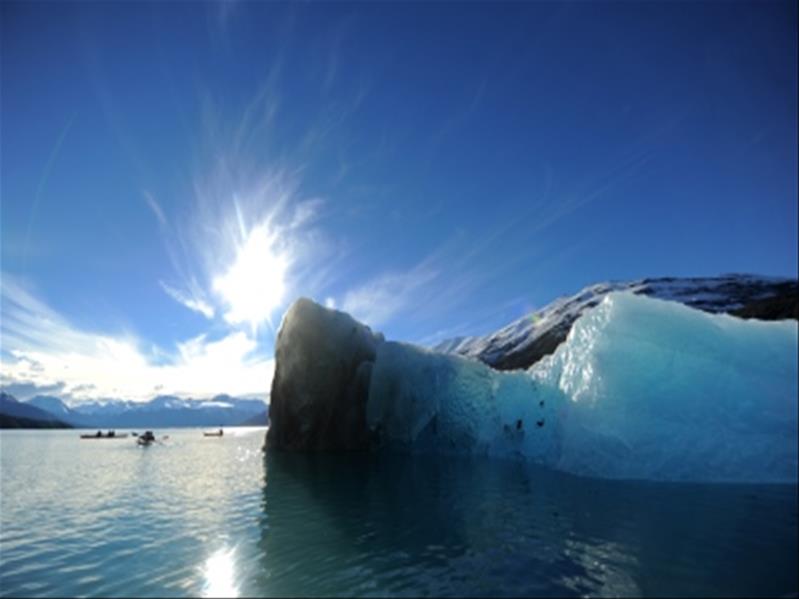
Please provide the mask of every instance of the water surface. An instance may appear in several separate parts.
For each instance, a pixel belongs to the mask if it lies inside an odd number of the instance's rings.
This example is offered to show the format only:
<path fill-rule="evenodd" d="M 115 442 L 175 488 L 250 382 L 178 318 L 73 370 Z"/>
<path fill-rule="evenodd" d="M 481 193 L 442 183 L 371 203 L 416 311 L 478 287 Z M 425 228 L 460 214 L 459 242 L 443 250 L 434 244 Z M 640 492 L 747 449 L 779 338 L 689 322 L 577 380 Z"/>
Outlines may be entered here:
<path fill-rule="evenodd" d="M 308 456 L 262 452 L 264 429 L 229 429 L 222 439 L 204 438 L 198 429 L 157 431 L 171 438 L 154 447 L 138 448 L 132 439 L 80 441 L 76 431 L 0 431 L 0 592 L 1 596 L 370 595 L 725 595 L 784 595 L 797 593 L 797 489 L 795 485 L 707 485 L 601 481 L 578 478 L 510 461 L 377 455 Z"/>

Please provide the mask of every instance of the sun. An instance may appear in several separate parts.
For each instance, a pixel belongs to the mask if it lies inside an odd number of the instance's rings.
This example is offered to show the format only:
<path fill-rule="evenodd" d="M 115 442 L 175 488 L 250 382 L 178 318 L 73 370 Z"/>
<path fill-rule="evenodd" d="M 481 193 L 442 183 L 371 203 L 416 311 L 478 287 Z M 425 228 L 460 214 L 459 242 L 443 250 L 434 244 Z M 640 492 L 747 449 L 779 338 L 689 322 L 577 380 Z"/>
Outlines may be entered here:
<path fill-rule="evenodd" d="M 286 258 L 275 250 L 275 240 L 263 224 L 252 229 L 243 244 L 239 247 L 234 261 L 227 271 L 213 280 L 213 288 L 222 297 L 229 307 L 224 317 L 231 324 L 248 324 L 255 329 L 268 320 L 271 314 L 280 305 L 285 293 L 285 277 L 288 265 Z"/>

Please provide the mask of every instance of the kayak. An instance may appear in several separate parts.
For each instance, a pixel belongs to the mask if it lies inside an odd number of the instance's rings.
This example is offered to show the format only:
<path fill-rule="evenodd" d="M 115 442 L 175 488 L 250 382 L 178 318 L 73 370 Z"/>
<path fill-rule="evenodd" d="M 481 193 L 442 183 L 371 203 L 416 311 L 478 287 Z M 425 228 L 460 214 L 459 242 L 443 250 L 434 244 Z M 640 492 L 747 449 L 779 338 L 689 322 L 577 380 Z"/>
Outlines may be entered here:
<path fill-rule="evenodd" d="M 128 437 L 128 434 L 103 435 L 99 436 L 95 435 L 80 435 L 80 439 L 122 439 Z"/>
<path fill-rule="evenodd" d="M 148 446 L 155 442 L 156 438 L 152 431 L 147 431 L 137 438 L 137 444 L 143 446 Z"/>
<path fill-rule="evenodd" d="M 222 437 L 223 435 L 223 433 L 215 432 L 205 432 L 202 434 L 206 437 Z"/>

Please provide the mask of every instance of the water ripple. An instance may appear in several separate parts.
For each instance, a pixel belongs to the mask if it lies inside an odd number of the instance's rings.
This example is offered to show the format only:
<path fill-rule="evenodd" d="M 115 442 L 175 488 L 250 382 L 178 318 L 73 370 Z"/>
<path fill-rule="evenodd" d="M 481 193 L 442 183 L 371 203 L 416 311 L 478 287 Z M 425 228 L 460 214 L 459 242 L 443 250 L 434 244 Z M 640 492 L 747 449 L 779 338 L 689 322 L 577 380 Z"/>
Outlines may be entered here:
<path fill-rule="evenodd" d="M 377 596 L 456 595 L 461 596 L 556 595 L 783 595 L 797 592 L 797 503 L 795 486 L 674 485 L 591 481 L 512 463 L 462 459 L 401 458 L 394 456 L 303 456 L 262 453 L 263 430 L 208 442 L 195 430 L 169 431 L 171 446 L 142 449 L 121 441 L 102 446 L 80 443 L 74 431 L 1 432 L 0 596 L 47 596 L 352 595 Z"/>

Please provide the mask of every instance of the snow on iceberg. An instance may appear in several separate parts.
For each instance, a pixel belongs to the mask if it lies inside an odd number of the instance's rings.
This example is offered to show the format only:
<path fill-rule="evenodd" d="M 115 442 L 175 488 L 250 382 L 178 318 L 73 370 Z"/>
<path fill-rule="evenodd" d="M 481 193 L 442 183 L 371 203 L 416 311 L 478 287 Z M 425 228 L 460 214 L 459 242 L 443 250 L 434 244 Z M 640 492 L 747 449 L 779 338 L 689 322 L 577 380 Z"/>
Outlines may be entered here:
<path fill-rule="evenodd" d="M 577 320 L 567 339 L 555 353 L 527 370 L 502 374 L 468 358 L 438 354 L 409 345 L 387 342 L 378 347 L 370 382 L 366 418 L 371 434 L 384 445 L 402 450 L 520 456 L 572 473 L 613 478 L 708 481 L 797 481 L 797 322 L 761 322 L 705 313 L 680 304 L 623 293 L 611 293 Z"/>

